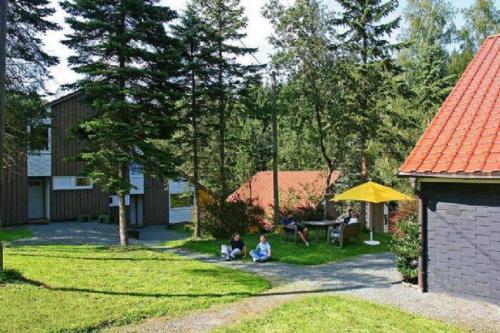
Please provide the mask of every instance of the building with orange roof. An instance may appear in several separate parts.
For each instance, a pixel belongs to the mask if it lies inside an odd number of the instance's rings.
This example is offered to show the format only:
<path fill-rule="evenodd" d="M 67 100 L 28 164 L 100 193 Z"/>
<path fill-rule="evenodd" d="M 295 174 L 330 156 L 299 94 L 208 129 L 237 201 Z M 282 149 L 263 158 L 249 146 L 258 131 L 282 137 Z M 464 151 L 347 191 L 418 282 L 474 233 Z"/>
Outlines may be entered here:
<path fill-rule="evenodd" d="M 402 166 L 399 170 L 399 176 L 410 177 L 420 198 L 419 211 L 423 251 L 419 264 L 419 285 L 422 290 L 443 290 L 500 300 L 500 75 L 500 35 L 495 35 L 486 39 Z"/>
<path fill-rule="evenodd" d="M 314 207 L 321 203 L 324 199 L 326 188 L 326 172 L 320 171 L 280 171 L 278 174 L 278 180 L 280 195 L 280 208 L 283 210 L 295 210 L 303 208 Z M 239 200 L 251 202 L 255 205 L 261 206 L 269 217 L 273 215 L 273 175 L 272 171 L 263 171 L 257 173 L 233 193 L 228 197 L 228 201 L 235 201 Z M 338 177 L 338 172 L 333 172 L 330 183 L 334 183 Z"/>

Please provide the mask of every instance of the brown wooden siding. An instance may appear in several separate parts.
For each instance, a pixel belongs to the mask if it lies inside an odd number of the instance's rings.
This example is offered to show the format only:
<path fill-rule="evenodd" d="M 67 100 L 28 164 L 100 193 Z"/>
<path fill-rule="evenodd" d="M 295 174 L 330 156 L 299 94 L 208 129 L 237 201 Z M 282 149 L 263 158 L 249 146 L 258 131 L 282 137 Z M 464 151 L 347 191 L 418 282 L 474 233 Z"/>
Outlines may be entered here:
<path fill-rule="evenodd" d="M 51 191 L 51 221 L 67 221 L 76 220 L 80 214 L 87 214 L 96 217 L 101 214 L 110 214 L 109 199 L 109 195 L 98 188 L 94 185 L 94 189 L 90 190 L 65 190 Z"/>
<path fill-rule="evenodd" d="M 168 189 L 166 189 L 164 182 L 146 175 L 144 176 L 144 188 L 145 186 L 143 203 L 144 217 L 144 225 L 167 224 L 169 223 L 169 196 Z"/>
<path fill-rule="evenodd" d="M 0 187 L 0 217 L 3 226 L 7 226 L 23 224 L 27 223 L 27 216 L 28 212 L 27 208 L 28 200 L 28 192 L 27 165 L 25 155 L 19 157 L 18 166 L 4 170 L 2 180 L 2 184 Z"/>
<path fill-rule="evenodd" d="M 80 150 L 80 143 L 74 140 L 70 140 L 69 135 L 69 130 L 74 126 L 86 118 L 90 115 L 90 109 L 79 102 L 78 95 L 52 106 L 52 112 L 53 116 L 52 123 L 52 176 L 77 176 L 82 172 L 83 162 L 67 161 L 67 157 L 74 157 Z"/>
<path fill-rule="evenodd" d="M 80 143 L 70 139 L 69 130 L 90 115 L 91 110 L 79 101 L 79 96 L 76 95 L 71 98 L 65 99 L 59 103 L 52 105 L 52 176 L 77 176 L 81 174 L 83 167 L 83 162 L 69 161 L 66 159 L 76 156 L 80 150 Z M 109 194 L 103 192 L 96 186 L 91 190 L 65 190 L 51 191 L 51 221 L 77 220 L 79 214 L 88 214 L 95 218 L 101 214 L 110 214 L 109 199 Z"/>

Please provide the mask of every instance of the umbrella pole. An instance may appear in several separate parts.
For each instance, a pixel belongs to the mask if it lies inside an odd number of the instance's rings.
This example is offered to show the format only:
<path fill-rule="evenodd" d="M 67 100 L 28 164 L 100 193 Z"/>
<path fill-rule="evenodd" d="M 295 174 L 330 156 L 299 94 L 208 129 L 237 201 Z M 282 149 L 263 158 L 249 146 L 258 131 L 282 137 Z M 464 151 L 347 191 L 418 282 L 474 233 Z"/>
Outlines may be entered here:
<path fill-rule="evenodd" d="M 364 243 L 371 246 L 375 246 L 380 245 L 380 242 L 376 240 L 373 240 L 373 226 L 370 220 L 370 240 L 366 241 L 364 241 Z"/>

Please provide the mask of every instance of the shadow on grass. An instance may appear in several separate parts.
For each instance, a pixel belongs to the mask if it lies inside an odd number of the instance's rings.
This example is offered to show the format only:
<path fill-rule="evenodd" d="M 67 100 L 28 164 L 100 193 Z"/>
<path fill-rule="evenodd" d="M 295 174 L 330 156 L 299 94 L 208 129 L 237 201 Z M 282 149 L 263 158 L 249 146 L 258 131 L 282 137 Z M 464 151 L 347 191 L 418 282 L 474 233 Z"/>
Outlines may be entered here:
<path fill-rule="evenodd" d="M 0 273 L 0 286 L 10 284 L 17 284 L 22 283 L 27 284 L 38 287 L 42 287 L 45 288 L 50 289 L 50 287 L 43 283 L 38 281 L 32 280 L 23 276 L 21 273 L 15 270 L 5 270 L 1 272 Z"/>
<path fill-rule="evenodd" d="M 351 285 L 347 286 L 343 286 L 332 288 L 322 288 L 310 290 L 298 290 L 278 292 L 257 293 L 243 292 L 213 293 L 154 293 L 132 292 L 125 292 L 102 290 L 96 290 L 87 288 L 59 287 L 49 288 L 49 290 L 67 292 L 77 292 L 95 294 L 115 296 L 143 297 L 160 298 L 208 298 L 231 297 L 264 297 L 275 296 L 298 295 L 303 295 L 346 291 L 366 288 L 366 285 Z M 393 282 L 389 285 L 399 284 L 401 282 Z"/>
<path fill-rule="evenodd" d="M 84 260 L 107 261 L 163 261 L 165 262 L 182 261 L 184 262 L 190 259 L 174 258 L 143 258 L 111 257 L 87 257 L 71 256 L 55 255 L 24 253 L 13 253 L 9 256 L 14 256 L 37 257 L 46 258 L 67 259 Z"/>

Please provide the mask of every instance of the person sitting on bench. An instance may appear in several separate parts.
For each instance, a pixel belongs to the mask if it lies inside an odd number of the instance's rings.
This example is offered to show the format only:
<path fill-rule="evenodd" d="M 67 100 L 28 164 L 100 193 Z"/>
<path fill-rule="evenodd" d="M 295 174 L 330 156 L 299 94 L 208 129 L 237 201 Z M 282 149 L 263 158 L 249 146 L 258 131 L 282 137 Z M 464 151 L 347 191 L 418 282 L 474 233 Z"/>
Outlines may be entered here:
<path fill-rule="evenodd" d="M 358 215 L 351 207 L 348 211 L 348 216 L 343 220 L 344 224 L 345 225 L 349 224 L 358 223 Z M 338 224 L 340 225 L 335 226 L 331 234 L 331 238 L 332 240 L 337 239 L 340 237 L 340 226 L 342 225 Z"/>
<path fill-rule="evenodd" d="M 307 240 L 308 233 L 308 229 L 301 224 L 295 220 L 292 214 L 288 214 L 283 221 L 283 225 L 288 226 L 296 226 L 297 230 L 297 234 L 302 241 L 303 241 L 306 246 L 310 246 Z"/>
<path fill-rule="evenodd" d="M 255 249 L 255 250 L 250 251 L 250 255 L 252 258 L 254 262 L 264 262 L 270 259 L 272 255 L 271 249 L 271 245 L 267 242 L 265 234 L 260 236 L 260 241 L 257 245 Z"/>

